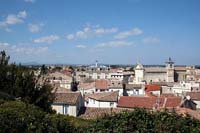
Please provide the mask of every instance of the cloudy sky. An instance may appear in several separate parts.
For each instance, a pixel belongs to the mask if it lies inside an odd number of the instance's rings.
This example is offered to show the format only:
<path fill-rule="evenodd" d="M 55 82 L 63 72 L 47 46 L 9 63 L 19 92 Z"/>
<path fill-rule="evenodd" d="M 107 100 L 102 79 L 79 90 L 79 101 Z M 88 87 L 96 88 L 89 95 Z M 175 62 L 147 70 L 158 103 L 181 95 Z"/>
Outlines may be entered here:
<path fill-rule="evenodd" d="M 27 62 L 50 63 L 62 63 L 85 64 L 89 64 L 93 63 L 97 60 L 102 63 L 111 64 L 134 64 L 139 61 L 145 64 L 163 64 L 166 59 L 170 57 L 178 64 L 200 64 L 200 0 L 0 0 L 0 50 L 6 50 L 11 57 L 12 61 L 25 63 Z"/>

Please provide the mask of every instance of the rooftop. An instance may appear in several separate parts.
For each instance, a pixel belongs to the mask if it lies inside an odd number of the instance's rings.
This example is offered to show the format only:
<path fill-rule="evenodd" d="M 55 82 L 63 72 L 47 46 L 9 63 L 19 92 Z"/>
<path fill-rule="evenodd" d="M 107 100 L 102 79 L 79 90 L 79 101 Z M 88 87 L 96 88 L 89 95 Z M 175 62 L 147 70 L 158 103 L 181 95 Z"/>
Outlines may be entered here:
<path fill-rule="evenodd" d="M 81 95 L 80 92 L 70 92 L 66 93 L 55 93 L 55 98 L 54 103 L 64 104 L 68 104 L 72 105 L 76 104 L 77 101 L 79 96 Z"/>
<path fill-rule="evenodd" d="M 108 84 L 109 84 L 108 80 L 107 80 L 101 79 L 103 80 L 96 80 L 95 83 L 95 87 L 98 89 L 108 89 Z"/>
<path fill-rule="evenodd" d="M 170 97 L 166 98 L 160 97 L 137 97 L 133 96 L 135 97 L 127 96 L 124 96 L 120 97 L 118 104 L 118 107 L 127 108 L 134 108 L 136 107 L 149 109 L 153 109 L 154 107 L 159 108 L 172 108 L 180 106 L 181 102 L 181 97 Z"/>
<path fill-rule="evenodd" d="M 108 92 L 96 93 L 87 95 L 88 98 L 94 99 L 100 101 L 104 101 L 117 102 L 118 100 L 118 91 L 114 91 L 112 92 Z"/>
<path fill-rule="evenodd" d="M 161 89 L 162 88 L 158 85 L 145 85 L 145 90 L 146 92 L 155 91 L 160 91 Z"/>
<path fill-rule="evenodd" d="M 187 91 L 186 96 L 189 95 L 192 100 L 200 100 L 200 92 L 188 92 Z"/>

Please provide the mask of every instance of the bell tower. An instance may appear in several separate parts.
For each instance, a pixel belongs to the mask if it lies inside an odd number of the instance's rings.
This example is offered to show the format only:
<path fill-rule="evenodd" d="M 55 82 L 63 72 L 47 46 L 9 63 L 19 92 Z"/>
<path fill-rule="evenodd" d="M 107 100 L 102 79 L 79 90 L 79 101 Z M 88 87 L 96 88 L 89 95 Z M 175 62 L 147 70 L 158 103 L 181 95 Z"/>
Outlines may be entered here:
<path fill-rule="evenodd" d="M 142 64 L 138 63 L 135 68 L 135 80 L 136 84 L 139 84 L 143 81 L 144 77 L 144 68 Z"/>
<path fill-rule="evenodd" d="M 164 62 L 166 63 L 166 67 L 167 75 L 166 74 L 167 78 L 166 81 L 169 82 L 174 82 L 174 63 L 170 57 L 169 57 L 168 61 Z"/>

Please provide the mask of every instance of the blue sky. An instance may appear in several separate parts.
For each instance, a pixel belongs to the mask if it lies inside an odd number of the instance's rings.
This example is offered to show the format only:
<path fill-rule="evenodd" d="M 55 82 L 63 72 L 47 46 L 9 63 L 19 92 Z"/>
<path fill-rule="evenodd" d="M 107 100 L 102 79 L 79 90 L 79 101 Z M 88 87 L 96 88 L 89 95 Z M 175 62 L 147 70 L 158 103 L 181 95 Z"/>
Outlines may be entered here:
<path fill-rule="evenodd" d="M 135 64 L 138 60 L 144 64 L 164 64 L 165 60 L 170 57 L 178 64 L 194 65 L 200 64 L 200 1 L 198 0 L 0 0 L 0 50 L 5 49 L 11 57 L 11 61 L 20 62 L 57 63 L 90 64 L 98 60 L 102 63 L 111 64 Z"/>

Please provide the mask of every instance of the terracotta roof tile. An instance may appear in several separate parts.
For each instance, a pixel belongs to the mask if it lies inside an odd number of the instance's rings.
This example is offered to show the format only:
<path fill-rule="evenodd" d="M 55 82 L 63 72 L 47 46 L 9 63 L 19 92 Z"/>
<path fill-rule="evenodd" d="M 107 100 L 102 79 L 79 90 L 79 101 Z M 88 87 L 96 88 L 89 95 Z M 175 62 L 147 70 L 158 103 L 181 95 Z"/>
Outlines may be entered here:
<path fill-rule="evenodd" d="M 181 97 L 170 97 L 166 98 L 162 97 L 133 97 L 127 96 L 124 96 L 120 97 L 118 104 L 118 107 L 130 108 L 134 108 L 137 107 L 142 108 L 153 109 L 154 107 L 157 108 L 172 108 L 180 106 L 181 102 Z"/>
<path fill-rule="evenodd" d="M 185 94 L 190 96 L 192 100 L 200 100 L 200 92 L 188 92 Z"/>
<path fill-rule="evenodd" d="M 95 82 L 80 82 L 78 86 L 78 88 L 84 88 L 82 89 L 87 90 L 95 88 Z"/>
<path fill-rule="evenodd" d="M 98 89 L 108 89 L 108 80 L 96 80 L 95 83 L 95 87 Z"/>
<path fill-rule="evenodd" d="M 81 114 L 82 115 L 78 116 L 84 119 L 95 119 L 103 117 L 106 115 L 109 115 L 113 113 L 119 113 L 127 111 L 131 111 L 131 109 L 114 108 L 94 108 L 88 107 L 86 108 L 82 108 L 81 110 Z"/>
<path fill-rule="evenodd" d="M 145 85 L 146 90 L 145 88 L 146 93 L 147 92 L 152 91 L 160 91 L 161 87 L 158 85 Z"/>
<path fill-rule="evenodd" d="M 120 92 L 116 91 L 113 91 L 115 92 L 106 92 L 98 93 L 90 94 L 87 96 L 86 97 L 100 101 L 110 101 L 117 102 L 118 100 L 118 93 Z"/>
<path fill-rule="evenodd" d="M 76 104 L 77 101 L 79 96 L 81 95 L 80 92 L 71 92 L 67 93 L 57 93 L 55 94 L 55 98 L 54 103 L 60 103 L 71 104 L 74 105 L 72 104 Z"/>
<path fill-rule="evenodd" d="M 168 97 L 165 105 L 166 108 L 172 108 L 179 107 L 181 103 L 182 100 L 181 97 Z"/>
<path fill-rule="evenodd" d="M 123 96 L 121 97 L 120 98 L 118 103 L 118 107 L 129 108 L 136 108 L 134 107 L 144 108 L 151 109 L 156 106 L 156 104 L 157 98 L 149 97 L 135 97 L 127 96 Z"/>

